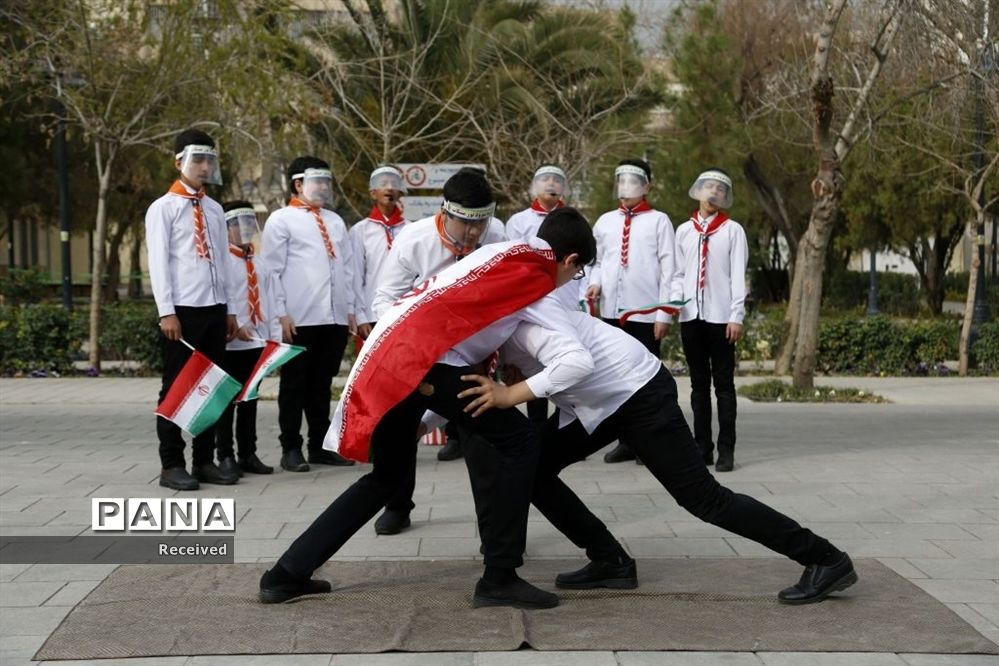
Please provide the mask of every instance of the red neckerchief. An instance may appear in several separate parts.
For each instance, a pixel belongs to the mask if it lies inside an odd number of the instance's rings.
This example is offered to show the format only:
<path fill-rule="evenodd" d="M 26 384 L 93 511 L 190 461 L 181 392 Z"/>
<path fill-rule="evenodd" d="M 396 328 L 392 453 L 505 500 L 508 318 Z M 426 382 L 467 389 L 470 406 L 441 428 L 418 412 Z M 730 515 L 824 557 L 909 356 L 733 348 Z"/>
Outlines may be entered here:
<path fill-rule="evenodd" d="M 289 206 L 306 210 L 312 213 L 321 234 L 328 257 L 331 259 L 336 259 L 335 251 L 327 230 L 320 213 L 320 208 L 309 204 L 302 201 L 296 197 L 292 197 L 289 202 Z"/>
<path fill-rule="evenodd" d="M 201 202 L 205 195 L 204 191 L 200 190 L 194 194 L 190 193 L 182 181 L 178 179 L 170 187 L 169 192 L 187 199 L 191 200 L 193 204 L 193 209 L 195 248 L 197 258 L 210 259 L 209 251 L 206 238 L 204 220 Z"/>
<path fill-rule="evenodd" d="M 229 249 L 231 254 L 245 261 L 247 274 L 247 282 L 248 302 L 250 313 L 250 320 L 253 325 L 263 320 L 260 304 L 258 280 L 252 259 L 254 251 L 252 244 L 247 244 L 244 246 L 230 244 Z"/>
<path fill-rule="evenodd" d="M 699 263 L 699 275 L 698 288 L 703 291 L 706 281 L 706 267 L 708 252 L 708 240 L 728 219 L 724 212 L 720 211 L 716 212 L 710 223 L 705 224 L 700 218 L 699 211 L 694 211 L 691 218 L 693 224 L 699 235 L 700 252 Z"/>
<path fill-rule="evenodd" d="M 541 214 L 546 214 L 565 205 L 563 201 L 559 200 L 551 210 L 547 209 L 536 198 L 531 202 L 530 209 Z"/>
<path fill-rule="evenodd" d="M 442 244 L 458 259 L 460 259 L 472 252 L 475 248 L 466 248 L 459 246 L 449 238 L 445 228 L 444 217 L 444 212 L 438 212 L 435 218 L 435 225 Z"/>
<path fill-rule="evenodd" d="M 392 246 L 393 236 L 391 228 L 398 226 L 404 222 L 403 212 L 399 206 L 395 206 L 390 216 L 387 219 L 376 204 L 369 214 L 368 218 L 383 226 L 386 236 L 387 248 L 390 250 Z"/>
<path fill-rule="evenodd" d="M 628 256 L 630 240 L 630 228 L 633 216 L 653 209 L 647 200 L 643 199 L 631 209 L 621 205 L 618 210 L 624 214 L 624 224 L 622 233 L 621 260 L 622 267 L 626 268 L 628 265 Z"/>

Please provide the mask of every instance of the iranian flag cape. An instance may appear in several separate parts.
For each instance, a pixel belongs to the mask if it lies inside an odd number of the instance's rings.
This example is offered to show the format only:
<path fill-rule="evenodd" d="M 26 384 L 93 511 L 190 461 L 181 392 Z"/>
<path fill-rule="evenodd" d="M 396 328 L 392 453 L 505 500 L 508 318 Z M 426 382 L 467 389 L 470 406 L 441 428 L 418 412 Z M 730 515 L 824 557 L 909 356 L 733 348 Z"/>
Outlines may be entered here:
<path fill-rule="evenodd" d="M 449 349 L 500 319 L 543 297 L 555 288 L 556 264 L 552 250 L 541 239 L 531 239 L 530 243 L 511 241 L 487 245 L 426 281 L 402 297 L 381 317 L 369 336 L 352 368 L 324 442 L 324 447 L 356 461 L 367 462 L 371 435 L 382 417 L 411 393 L 438 359 Z"/>

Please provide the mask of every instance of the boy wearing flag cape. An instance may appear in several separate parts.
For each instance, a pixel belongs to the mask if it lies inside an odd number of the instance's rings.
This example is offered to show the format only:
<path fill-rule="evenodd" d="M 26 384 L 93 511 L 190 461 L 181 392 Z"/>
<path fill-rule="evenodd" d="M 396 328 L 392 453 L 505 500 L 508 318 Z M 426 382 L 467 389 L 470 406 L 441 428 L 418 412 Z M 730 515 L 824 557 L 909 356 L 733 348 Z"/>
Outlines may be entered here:
<path fill-rule="evenodd" d="M 672 279 L 671 294 L 675 300 L 688 299 L 679 316 L 681 339 L 691 378 L 691 404 L 694 421 L 694 436 L 707 465 L 713 462 L 711 385 L 713 380 L 717 400 L 719 429 L 717 441 L 718 455 L 715 471 L 726 472 L 733 470 L 736 435 L 736 393 L 734 383 L 736 360 L 735 343 L 742 337 L 746 292 L 745 276 L 748 260 L 748 249 L 745 231 L 739 223 L 728 218 L 723 209 L 729 209 L 733 203 L 731 179 L 723 170 L 712 168 L 700 174 L 689 190 L 689 196 L 700 204 L 689 220 L 679 226 L 676 233 L 676 270 Z"/>
<path fill-rule="evenodd" d="M 565 309 L 541 298 L 569 281 L 594 259 L 596 248 L 588 223 L 576 209 L 564 208 L 549 215 L 536 238 L 525 244 L 509 241 L 483 247 L 409 292 L 379 318 L 351 371 L 324 445 L 351 458 L 365 460 L 370 456 L 373 469 L 339 496 L 290 547 L 260 581 L 260 600 L 265 603 L 281 602 L 305 594 L 329 592 L 330 583 L 309 577 L 385 505 L 404 481 L 416 444 L 414 436 L 427 408 L 481 435 L 466 456 L 470 476 L 491 474 L 490 485 L 472 484 L 477 505 L 485 505 L 490 519 L 482 535 L 486 570 L 474 588 L 473 605 L 545 608 L 557 605 L 559 598 L 520 579 L 515 570 L 523 563 L 528 511 L 539 450 L 536 430 L 517 409 L 496 409 L 474 419 L 463 409 L 468 400 L 458 398 L 475 366 L 483 365 L 523 320 L 546 327 L 567 317 Z M 498 408 L 549 394 L 581 380 L 593 369 L 589 353 L 569 334 L 555 334 L 560 355 L 532 380 L 513 387 Z M 443 207 L 448 213 L 469 217 L 484 214 L 445 199 Z"/>
<path fill-rule="evenodd" d="M 223 361 L 226 341 L 234 337 L 238 329 L 235 286 L 227 273 L 228 236 L 221 206 L 205 194 L 204 184 L 222 184 L 214 139 L 200 130 L 187 129 L 175 138 L 175 164 L 180 174 L 168 192 L 151 204 L 144 217 L 150 281 L 158 312 L 163 362 L 163 380 L 159 398 L 161 403 L 190 356 L 189 344 L 217 365 Z M 161 416 L 157 416 L 156 428 L 162 468 L 159 485 L 176 490 L 197 490 L 200 483 L 235 484 L 239 476 L 225 473 L 214 464 L 214 431 L 209 428 L 192 438 L 192 475 L 187 472 L 183 450 L 185 445 L 180 427 Z"/>
<path fill-rule="evenodd" d="M 376 321 L 403 295 L 446 268 L 462 260 L 479 247 L 506 240 L 501 223 L 492 216 L 494 208 L 492 191 L 484 174 L 476 169 L 462 168 L 446 181 L 443 188 L 443 195 L 454 206 L 460 206 L 464 213 L 444 210 L 406 226 L 393 245 L 380 274 L 371 309 Z M 416 460 L 415 451 L 406 482 L 387 503 L 384 511 L 375 522 L 374 529 L 377 534 L 388 535 L 400 533 L 411 525 L 410 514 L 415 506 L 413 499 L 415 487 Z M 466 432 L 459 435 L 457 424 L 449 422 L 446 427 L 447 442 L 436 455 L 439 461 L 455 460 L 462 456 L 461 440 L 472 436 Z"/>
<path fill-rule="evenodd" d="M 576 336 L 591 354 L 595 369 L 582 381 L 548 398 L 559 408 L 541 430 L 542 451 L 531 501 L 555 527 L 586 552 L 591 561 L 582 569 L 557 575 L 555 586 L 566 589 L 637 588 L 636 564 L 604 525 L 558 476 L 562 470 L 619 438 L 626 437 L 649 470 L 681 507 L 700 519 L 768 547 L 806 567 L 798 583 L 779 592 L 777 601 L 788 604 L 814 604 L 858 581 L 850 556 L 798 523 L 749 496 L 733 492 L 719 484 L 709 472 L 679 407 L 676 383 L 661 361 L 626 333 L 580 312 L 568 312 L 569 328 L 562 331 Z M 531 376 L 558 358 L 559 350 L 552 331 L 526 322 L 519 326 L 501 350 L 505 362 Z M 460 394 L 465 398 L 474 398 L 465 408 L 477 414 L 499 402 L 509 389 L 481 375 L 472 379 L 480 385 Z"/>
<path fill-rule="evenodd" d="M 253 242 L 260 230 L 255 210 L 249 202 L 238 200 L 224 203 L 223 208 L 229 236 L 229 247 L 226 255 L 229 276 L 236 285 L 236 308 L 247 321 L 242 330 L 248 340 L 237 338 L 227 342 L 222 368 L 241 384 L 246 384 L 259 359 L 266 339 L 278 340 L 281 336 L 280 326 L 273 314 L 273 304 L 269 297 L 270 291 L 255 264 L 255 250 Z M 244 472 L 259 474 L 271 474 L 274 468 L 265 464 L 256 455 L 256 425 L 257 399 L 229 403 L 215 427 L 218 467 L 226 474 L 242 477 Z M 234 438 L 239 458 L 237 462 L 234 452 Z M 233 425 L 235 415 L 235 438 Z"/>
<path fill-rule="evenodd" d="M 599 300 L 601 316 L 609 325 L 622 326 L 620 320 L 624 314 L 623 330 L 639 340 L 654 356 L 659 356 L 661 339 L 668 333 L 670 317 L 663 311 L 629 313 L 647 305 L 669 301 L 670 282 L 674 268 L 674 229 L 669 216 L 653 208 L 647 200 L 651 185 L 651 167 L 643 160 L 627 159 L 621 161 L 614 172 L 616 195 L 620 202 L 619 208 L 602 215 L 593 226 L 598 248 L 598 258 L 591 275 L 586 300 Z M 614 463 L 635 459 L 634 451 L 623 441 L 604 456 L 605 462 Z"/>

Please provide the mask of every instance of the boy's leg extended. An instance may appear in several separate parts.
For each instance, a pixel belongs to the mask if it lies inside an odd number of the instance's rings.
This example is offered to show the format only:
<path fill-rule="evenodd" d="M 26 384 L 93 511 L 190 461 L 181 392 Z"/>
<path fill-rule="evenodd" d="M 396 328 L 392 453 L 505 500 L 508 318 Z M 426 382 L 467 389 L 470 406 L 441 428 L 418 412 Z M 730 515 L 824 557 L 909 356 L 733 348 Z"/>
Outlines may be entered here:
<path fill-rule="evenodd" d="M 700 519 L 761 544 L 804 565 L 815 564 L 838 552 L 827 540 L 815 534 L 787 516 L 746 495 L 734 493 L 717 482 L 707 469 L 679 408 L 675 380 L 663 369 L 657 376 L 625 403 L 615 416 L 620 427 L 629 433 L 648 469 L 682 507 Z"/>
<path fill-rule="evenodd" d="M 375 428 L 371 441 L 372 470 L 355 482 L 327 507 L 305 532 L 294 541 L 277 563 L 297 579 L 307 580 L 312 572 L 328 560 L 354 534 L 378 512 L 404 481 L 407 460 L 414 456 L 415 434 L 427 403 L 422 397 L 414 393 L 387 413 Z"/>

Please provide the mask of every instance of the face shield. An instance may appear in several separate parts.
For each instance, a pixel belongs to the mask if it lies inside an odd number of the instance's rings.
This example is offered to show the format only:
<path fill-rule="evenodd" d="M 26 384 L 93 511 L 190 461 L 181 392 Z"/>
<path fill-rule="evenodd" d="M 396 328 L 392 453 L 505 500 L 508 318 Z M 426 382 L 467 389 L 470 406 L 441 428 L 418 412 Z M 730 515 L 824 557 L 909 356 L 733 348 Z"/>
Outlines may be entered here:
<path fill-rule="evenodd" d="M 733 200 L 731 179 L 723 173 L 718 171 L 706 171 L 699 175 L 697 179 L 691 187 L 688 194 L 691 198 L 700 202 L 707 203 L 726 210 L 731 207 Z"/>
<path fill-rule="evenodd" d="M 369 181 L 369 191 L 391 190 L 403 194 L 407 194 L 407 189 L 402 174 L 396 168 L 389 166 L 385 166 L 374 170 L 371 174 Z"/>
<path fill-rule="evenodd" d="M 495 202 L 482 207 L 472 208 L 445 199 L 442 206 L 444 211 L 450 219 L 445 220 L 445 230 L 451 241 L 468 252 L 475 248 L 488 227 L 495 211 Z"/>
<path fill-rule="evenodd" d="M 568 192 L 568 187 L 566 174 L 559 167 L 553 166 L 543 166 L 535 172 L 531 188 L 531 194 L 532 198 L 539 199 L 546 195 L 558 199 L 564 199 Z"/>
<path fill-rule="evenodd" d="M 252 208 L 236 208 L 225 213 L 225 218 L 229 234 L 230 242 L 239 245 L 245 245 L 252 242 L 260 230 L 256 214 Z"/>
<path fill-rule="evenodd" d="M 203 184 L 222 185 L 221 174 L 216 149 L 209 146 L 192 144 L 185 147 L 183 151 L 174 157 L 181 162 L 180 171 L 190 181 Z"/>
<path fill-rule="evenodd" d="M 307 203 L 313 206 L 320 207 L 332 205 L 333 200 L 332 183 L 332 174 L 329 169 L 321 168 L 307 168 L 301 173 L 292 175 L 292 181 L 302 179 L 302 190 L 300 198 Z"/>
<path fill-rule="evenodd" d="M 632 165 L 621 165 L 616 168 L 615 173 L 616 198 L 621 199 L 627 199 L 640 198 L 646 195 L 649 182 L 645 172 L 642 168 Z"/>

